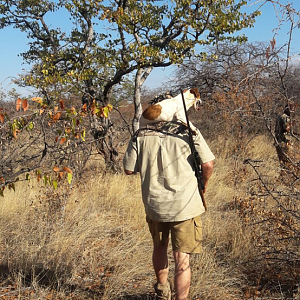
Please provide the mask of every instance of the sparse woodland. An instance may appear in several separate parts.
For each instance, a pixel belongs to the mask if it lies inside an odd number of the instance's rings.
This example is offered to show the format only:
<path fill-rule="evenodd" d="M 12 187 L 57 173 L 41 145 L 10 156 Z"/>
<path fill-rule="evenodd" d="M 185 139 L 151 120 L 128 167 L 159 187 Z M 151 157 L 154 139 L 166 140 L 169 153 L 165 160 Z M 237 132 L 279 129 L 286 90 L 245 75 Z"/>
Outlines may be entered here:
<path fill-rule="evenodd" d="M 192 257 L 192 273 L 191 296 L 193 300 L 300 299 L 300 196 L 299 192 L 300 158 L 300 68 L 290 51 L 293 30 L 299 25 L 299 13 L 277 1 L 271 1 L 281 16 L 285 16 L 292 26 L 286 46 L 276 46 L 276 37 L 265 44 L 229 43 L 221 39 L 218 44 L 207 43 L 206 54 L 186 56 L 178 40 L 176 58 L 170 56 L 176 45 L 167 45 L 170 37 L 163 30 L 160 42 L 166 46 L 164 57 L 140 47 L 137 30 L 134 57 L 125 56 L 133 49 L 123 47 L 109 69 L 101 69 L 110 79 L 106 81 L 93 73 L 96 62 L 89 64 L 89 76 L 83 77 L 87 50 L 93 49 L 91 36 L 87 35 L 85 52 L 76 54 L 70 59 L 67 41 L 65 52 L 60 52 L 61 60 L 51 61 L 51 55 L 57 51 L 55 39 L 50 42 L 51 49 L 39 52 L 53 32 L 48 31 L 40 36 L 39 27 L 27 27 L 37 41 L 24 58 L 35 59 L 34 67 L 24 83 L 33 85 L 41 92 L 36 96 L 8 101 L 3 93 L 0 97 L 0 169 L 0 299 L 93 299 L 116 300 L 153 299 L 154 274 L 151 262 L 152 244 L 141 199 L 139 176 L 125 176 L 122 172 L 122 159 L 141 105 L 145 108 L 157 93 L 192 86 L 199 88 L 203 102 L 200 112 L 190 112 L 190 120 L 199 128 L 216 156 L 215 169 L 206 194 L 208 210 L 203 217 L 204 232 L 203 253 Z M 135 84 L 129 78 L 120 81 L 123 85 L 114 85 L 118 72 L 136 64 L 135 71 L 151 72 L 149 61 L 160 58 L 158 64 L 173 60 L 180 63 L 171 81 L 156 91 L 143 89 L 140 81 L 145 73 L 136 73 Z M 102 17 L 117 24 L 121 38 L 118 42 L 122 44 L 122 31 L 135 27 L 140 30 L 138 19 L 117 19 L 113 6 L 106 12 L 107 7 L 92 5 L 88 11 L 82 9 L 85 1 L 73 3 L 76 8 L 73 17 L 85 16 L 86 23 L 101 10 Z M 275 137 L 275 122 L 287 104 L 293 107 L 288 135 L 289 145 L 279 159 L 278 152 L 282 146 Z M 116 1 L 118 12 L 131 8 L 138 9 L 132 1 Z M 8 13 L 10 7 L 1 3 L 0 10 L 6 17 L 7 27 L 12 20 Z M 247 27 L 252 21 L 249 16 L 248 23 L 242 18 L 237 26 Z M 223 32 L 214 32 L 215 36 L 238 29 L 226 27 Z M 73 47 L 81 35 L 73 33 Z M 29 25 L 16 17 L 17 26 Z M 48 1 L 39 1 L 42 9 Z M 209 7 L 216 15 L 217 7 Z M 119 95 L 126 92 L 126 101 Z M 186 34 L 184 25 L 179 33 Z M 31 15 L 37 16 L 35 10 L 30 10 Z M 136 55 L 140 50 L 143 54 L 140 58 Z M 194 29 L 199 30 L 196 23 Z"/>

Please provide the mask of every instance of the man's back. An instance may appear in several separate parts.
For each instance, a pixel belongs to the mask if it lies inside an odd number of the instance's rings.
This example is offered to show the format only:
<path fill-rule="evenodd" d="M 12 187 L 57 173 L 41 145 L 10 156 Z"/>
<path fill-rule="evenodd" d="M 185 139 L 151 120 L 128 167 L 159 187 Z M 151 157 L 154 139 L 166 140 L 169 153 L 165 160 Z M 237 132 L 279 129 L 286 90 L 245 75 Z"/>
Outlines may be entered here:
<path fill-rule="evenodd" d="M 197 180 L 193 168 L 193 163 L 188 142 L 189 138 L 188 133 L 185 126 L 168 123 L 160 127 L 159 131 L 150 129 L 141 131 L 135 142 L 131 142 L 124 159 L 126 169 L 134 168 L 140 173 L 142 185 L 142 194 L 147 216 L 154 221 L 166 222 L 183 221 L 194 217 L 203 213 L 204 209 L 198 189 Z M 195 137 L 195 145 L 200 155 L 201 163 L 213 160 L 214 158 L 204 139 L 199 131 Z M 137 165 L 133 166 L 136 161 Z"/>
<path fill-rule="evenodd" d="M 290 117 L 286 114 L 285 113 L 277 117 L 275 127 L 275 134 L 276 138 L 279 143 L 283 142 L 286 143 L 288 142 L 287 135 L 289 133 L 290 129 Z"/>

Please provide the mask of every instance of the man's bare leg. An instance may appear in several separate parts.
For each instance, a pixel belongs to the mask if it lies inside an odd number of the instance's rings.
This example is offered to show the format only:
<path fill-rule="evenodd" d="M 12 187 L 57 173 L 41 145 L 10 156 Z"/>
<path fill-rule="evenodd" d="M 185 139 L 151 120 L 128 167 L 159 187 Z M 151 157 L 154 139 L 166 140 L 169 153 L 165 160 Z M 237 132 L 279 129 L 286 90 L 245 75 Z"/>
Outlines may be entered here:
<path fill-rule="evenodd" d="M 189 261 L 189 257 L 190 255 L 186 253 L 178 252 L 174 251 L 173 254 L 175 261 L 175 279 L 174 284 L 175 286 L 176 300 L 184 300 L 188 299 L 188 296 L 190 287 L 191 277 L 191 273 Z"/>
<path fill-rule="evenodd" d="M 157 280 L 157 282 L 163 285 L 167 283 L 168 279 L 169 268 L 168 263 L 168 258 L 167 254 L 168 244 L 164 246 L 155 246 L 154 244 L 153 254 L 153 258 L 152 256 L 153 261 L 153 265 Z"/>

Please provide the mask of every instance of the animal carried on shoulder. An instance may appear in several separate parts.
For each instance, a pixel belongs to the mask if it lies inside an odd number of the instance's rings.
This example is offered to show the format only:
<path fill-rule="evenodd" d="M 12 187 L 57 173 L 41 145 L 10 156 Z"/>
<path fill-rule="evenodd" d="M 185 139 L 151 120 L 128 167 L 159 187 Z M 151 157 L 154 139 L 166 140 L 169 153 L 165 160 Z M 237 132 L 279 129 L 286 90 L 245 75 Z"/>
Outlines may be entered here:
<path fill-rule="evenodd" d="M 145 109 L 139 121 L 140 127 L 144 127 L 151 124 L 163 121 L 164 122 L 169 122 L 171 121 L 176 122 L 180 122 L 186 125 L 186 118 L 184 109 L 183 105 L 183 101 L 181 93 L 174 97 L 170 96 L 166 96 L 167 98 L 160 101 L 151 105 Z M 186 106 L 186 110 L 193 106 L 195 110 L 199 110 L 201 102 L 200 94 L 197 88 L 192 88 L 183 90 L 184 99 Z M 196 127 L 189 121 L 192 131 L 196 131 Z"/>

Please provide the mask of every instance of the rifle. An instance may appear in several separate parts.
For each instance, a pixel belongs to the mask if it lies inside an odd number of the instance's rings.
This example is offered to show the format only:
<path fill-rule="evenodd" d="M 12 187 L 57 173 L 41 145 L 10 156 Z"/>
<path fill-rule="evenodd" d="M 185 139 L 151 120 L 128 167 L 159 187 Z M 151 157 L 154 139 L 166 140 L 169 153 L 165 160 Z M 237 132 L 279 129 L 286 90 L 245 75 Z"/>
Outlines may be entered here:
<path fill-rule="evenodd" d="M 186 106 L 182 89 L 180 89 L 182 97 L 183 103 L 187 124 L 189 135 L 189 144 L 191 151 L 193 161 L 195 170 L 195 175 L 197 179 L 199 193 L 201 197 L 204 208 L 207 210 L 207 208 L 205 200 L 203 191 L 205 188 L 202 175 L 202 171 L 200 167 L 200 159 L 199 154 L 196 149 L 195 146 L 189 122 Z"/>

